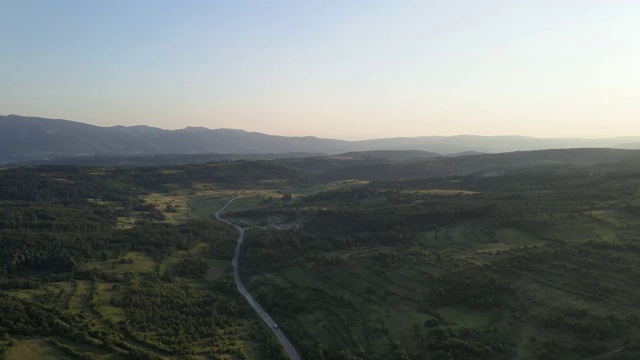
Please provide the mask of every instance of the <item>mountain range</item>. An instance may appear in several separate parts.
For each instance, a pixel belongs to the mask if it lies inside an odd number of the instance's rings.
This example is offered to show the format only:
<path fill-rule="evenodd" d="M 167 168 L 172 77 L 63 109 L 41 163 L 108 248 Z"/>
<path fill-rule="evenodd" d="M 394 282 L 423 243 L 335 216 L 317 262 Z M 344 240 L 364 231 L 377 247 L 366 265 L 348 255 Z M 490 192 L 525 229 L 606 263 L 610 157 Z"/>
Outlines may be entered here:
<path fill-rule="evenodd" d="M 434 155 L 452 155 L 469 152 L 498 153 L 522 150 L 573 148 L 592 148 L 596 147 L 630 149 L 640 149 L 640 137 L 623 137 L 600 139 L 558 138 L 537 138 L 521 136 L 477 136 L 471 135 L 449 136 L 429 136 L 351 141 L 310 137 L 285 137 L 234 129 L 210 129 L 199 127 L 189 127 L 178 130 L 167 130 L 146 126 L 126 126 L 103 127 L 67 120 L 9 115 L 0 117 L 0 164 L 56 159 L 66 157 L 113 156 L 134 156 L 176 154 L 273 154 L 288 153 L 335 154 L 350 152 L 394 150 L 417 150 L 430 152 Z"/>

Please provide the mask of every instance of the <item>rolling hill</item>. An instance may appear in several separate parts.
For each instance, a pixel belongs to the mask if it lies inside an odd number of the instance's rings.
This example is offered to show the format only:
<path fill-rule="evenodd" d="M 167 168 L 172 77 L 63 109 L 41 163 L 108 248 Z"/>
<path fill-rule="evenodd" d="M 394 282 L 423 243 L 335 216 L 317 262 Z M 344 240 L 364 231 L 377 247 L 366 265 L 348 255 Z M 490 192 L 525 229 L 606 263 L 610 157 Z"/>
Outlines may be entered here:
<path fill-rule="evenodd" d="M 178 154 L 262 154 L 295 153 L 335 154 L 351 152 L 416 150 L 446 155 L 464 152 L 496 153 L 523 150 L 599 147 L 634 149 L 640 147 L 640 137 L 626 137 L 606 139 L 546 139 L 518 136 L 478 136 L 466 135 L 445 137 L 441 136 L 377 139 L 358 141 L 350 141 L 310 137 L 293 137 L 277 136 L 234 129 L 212 129 L 193 127 L 177 130 L 167 130 L 146 126 L 124 126 L 102 127 L 66 120 L 9 115 L 0 117 L 0 164 L 55 159 L 64 157 L 115 156 L 136 156 Z"/>

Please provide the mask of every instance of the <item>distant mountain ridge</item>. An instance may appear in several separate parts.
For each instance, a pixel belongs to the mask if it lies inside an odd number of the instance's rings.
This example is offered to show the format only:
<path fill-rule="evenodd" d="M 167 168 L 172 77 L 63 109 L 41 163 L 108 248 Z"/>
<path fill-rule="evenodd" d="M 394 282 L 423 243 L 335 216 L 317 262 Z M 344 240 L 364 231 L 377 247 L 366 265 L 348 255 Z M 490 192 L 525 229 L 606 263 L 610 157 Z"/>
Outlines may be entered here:
<path fill-rule="evenodd" d="M 430 178 L 450 176 L 462 176 L 472 174 L 486 176 L 494 176 L 512 173 L 551 172 L 559 174 L 569 171 L 590 174 L 596 166 L 599 172 L 619 171 L 621 169 L 635 169 L 640 161 L 640 150 L 633 150 L 602 148 L 572 148 L 562 149 L 519 151 L 491 154 L 472 154 L 466 155 L 429 157 L 427 152 L 421 158 L 407 151 L 404 157 L 394 156 L 393 152 L 372 152 L 374 156 L 368 156 L 369 152 L 359 153 L 363 156 L 351 156 L 347 153 L 333 156 L 286 158 L 274 160 L 279 164 L 298 169 L 314 176 L 322 181 L 348 180 L 353 179 L 375 181 Z"/>
<path fill-rule="evenodd" d="M 446 137 L 442 136 L 430 136 L 407 138 L 396 138 L 349 141 L 311 137 L 285 137 L 232 129 L 209 129 L 198 127 L 189 127 L 178 130 L 167 130 L 146 126 L 126 126 L 103 127 L 67 120 L 9 115 L 0 117 L 0 164 L 80 156 L 133 156 L 175 154 L 202 154 L 209 153 L 232 154 L 305 153 L 339 154 L 348 152 L 371 151 L 416 150 L 445 155 L 466 152 L 498 153 L 512 151 L 563 148 L 600 147 L 634 149 L 640 148 L 640 137 L 628 137 L 592 140 L 586 139 L 542 139 L 520 136 L 478 136 L 466 135 Z"/>

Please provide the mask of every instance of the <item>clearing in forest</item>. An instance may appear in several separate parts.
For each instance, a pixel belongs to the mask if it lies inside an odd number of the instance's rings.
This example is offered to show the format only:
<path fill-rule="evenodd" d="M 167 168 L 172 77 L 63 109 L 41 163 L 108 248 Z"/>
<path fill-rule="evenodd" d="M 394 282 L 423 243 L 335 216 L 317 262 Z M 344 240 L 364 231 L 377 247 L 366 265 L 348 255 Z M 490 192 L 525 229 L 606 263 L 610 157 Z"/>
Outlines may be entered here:
<path fill-rule="evenodd" d="M 89 303 L 93 292 L 94 285 L 93 281 L 87 280 L 76 280 L 76 289 L 73 295 L 69 301 L 69 309 L 72 311 L 78 312 L 82 311 L 87 313 L 91 313 L 93 312 L 92 308 Z"/>
<path fill-rule="evenodd" d="M 219 260 L 207 259 L 208 265 L 205 280 L 209 281 L 213 281 L 217 280 L 221 278 L 228 272 L 231 265 L 231 261 L 227 260 Z"/>
<path fill-rule="evenodd" d="M 460 306 L 452 306 L 448 307 L 441 307 L 436 310 L 447 323 L 451 323 L 452 326 L 457 327 L 474 328 L 488 326 L 491 322 L 491 315 L 487 313 L 466 307 Z"/>
<path fill-rule="evenodd" d="M 27 359 L 31 360 L 60 359 L 73 359 L 73 357 L 63 352 L 52 344 L 40 338 L 35 338 L 31 339 L 28 339 L 17 341 L 15 345 L 10 348 L 7 358 L 9 360 L 23 360 Z"/>
<path fill-rule="evenodd" d="M 146 253 L 139 251 L 130 251 L 119 259 L 111 259 L 103 261 L 98 260 L 86 262 L 83 266 L 83 268 L 89 270 L 93 268 L 97 268 L 106 271 L 114 271 L 118 273 L 133 272 L 139 273 L 155 271 L 158 264 Z"/>
<path fill-rule="evenodd" d="M 96 283 L 97 297 L 97 309 L 104 318 L 112 320 L 115 323 L 126 319 L 126 315 L 124 309 L 113 305 L 115 299 L 116 302 L 124 296 L 124 290 L 120 284 L 104 282 L 105 283 Z"/>
<path fill-rule="evenodd" d="M 284 270 L 283 273 L 286 278 L 294 283 L 295 285 L 303 287 L 321 287 L 321 283 L 316 277 L 312 276 L 309 272 L 304 269 L 300 267 L 291 267 Z"/>

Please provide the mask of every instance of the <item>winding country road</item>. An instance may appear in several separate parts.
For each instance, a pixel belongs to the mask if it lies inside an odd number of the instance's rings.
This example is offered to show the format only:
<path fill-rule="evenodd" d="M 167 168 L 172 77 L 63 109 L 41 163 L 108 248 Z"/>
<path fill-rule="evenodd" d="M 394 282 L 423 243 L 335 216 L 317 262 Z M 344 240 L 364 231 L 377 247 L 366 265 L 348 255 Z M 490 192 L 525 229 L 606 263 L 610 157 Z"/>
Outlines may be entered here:
<path fill-rule="evenodd" d="M 239 226 L 221 218 L 220 214 L 237 198 L 233 198 L 215 213 L 215 218 L 220 221 L 230 224 L 239 231 L 239 235 L 233 259 L 233 274 L 235 282 L 239 291 L 272 331 L 281 343 L 292 360 L 300 360 L 301 358 L 296 350 L 283 333 L 281 329 L 276 328 L 276 324 L 266 311 L 261 307 L 244 286 L 239 273 L 238 260 L 241 246 L 243 242 L 244 238 L 245 229 Z"/>

